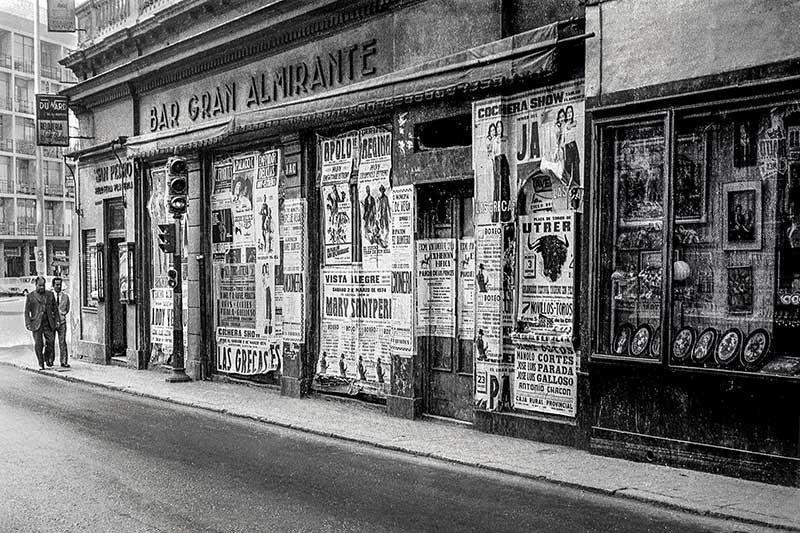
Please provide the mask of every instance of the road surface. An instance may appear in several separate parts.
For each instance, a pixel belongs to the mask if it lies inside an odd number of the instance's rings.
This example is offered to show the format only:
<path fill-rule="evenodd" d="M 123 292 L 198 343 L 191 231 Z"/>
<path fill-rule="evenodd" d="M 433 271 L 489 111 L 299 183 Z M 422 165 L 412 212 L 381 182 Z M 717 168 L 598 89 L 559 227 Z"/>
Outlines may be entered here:
<path fill-rule="evenodd" d="M 0 531 L 552 531 L 721 531 L 746 530 L 731 523 L 655 508 L 625 500 L 374 449 L 85 385 L 0 365 Z"/>

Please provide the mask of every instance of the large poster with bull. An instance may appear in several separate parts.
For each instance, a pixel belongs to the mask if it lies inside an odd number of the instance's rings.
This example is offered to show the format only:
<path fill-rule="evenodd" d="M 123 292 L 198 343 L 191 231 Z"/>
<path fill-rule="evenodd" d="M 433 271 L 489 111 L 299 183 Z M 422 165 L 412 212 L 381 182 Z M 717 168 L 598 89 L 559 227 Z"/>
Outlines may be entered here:
<path fill-rule="evenodd" d="M 518 267 L 520 283 L 518 302 L 518 319 L 527 322 L 533 330 L 571 334 L 573 317 L 574 249 L 574 212 L 562 212 L 560 213 L 543 213 L 519 217 L 519 226 L 521 230 L 519 244 L 519 263 Z"/>

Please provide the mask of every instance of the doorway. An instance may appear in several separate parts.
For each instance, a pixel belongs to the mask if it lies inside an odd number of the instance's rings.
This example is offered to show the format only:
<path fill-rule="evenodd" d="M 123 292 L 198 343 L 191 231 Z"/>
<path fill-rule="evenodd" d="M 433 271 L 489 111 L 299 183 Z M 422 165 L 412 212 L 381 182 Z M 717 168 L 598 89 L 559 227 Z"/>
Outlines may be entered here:
<path fill-rule="evenodd" d="M 441 240 L 444 247 L 455 252 L 454 278 L 448 286 L 454 288 L 453 306 L 445 311 L 449 316 L 436 318 L 438 323 L 452 324 L 452 335 L 418 335 L 418 348 L 425 370 L 423 380 L 425 413 L 469 422 L 473 421 L 474 385 L 473 331 L 465 330 L 463 305 L 467 305 L 468 312 L 474 316 L 471 306 L 472 299 L 468 293 L 471 289 L 474 274 L 470 273 L 469 280 L 458 274 L 464 270 L 459 266 L 462 262 L 462 243 L 474 242 L 473 211 L 474 186 L 471 180 L 420 186 L 417 193 L 418 207 L 417 233 L 420 239 Z"/>
<path fill-rule="evenodd" d="M 106 348 L 107 362 L 114 362 L 127 365 L 127 333 L 126 306 L 120 290 L 120 247 L 125 241 L 125 209 L 121 200 L 107 201 L 105 217 L 108 238 L 106 250 L 106 258 L 107 272 L 105 290 Z"/>

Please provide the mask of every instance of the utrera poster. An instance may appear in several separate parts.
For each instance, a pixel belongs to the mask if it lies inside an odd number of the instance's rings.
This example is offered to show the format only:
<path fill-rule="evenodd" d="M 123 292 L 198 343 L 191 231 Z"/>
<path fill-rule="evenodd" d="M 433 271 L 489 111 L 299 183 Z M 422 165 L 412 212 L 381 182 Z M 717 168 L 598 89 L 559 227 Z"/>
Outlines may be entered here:
<path fill-rule="evenodd" d="M 551 338 L 518 345 L 516 349 L 516 359 L 514 381 L 514 408 L 573 417 L 576 413 L 577 393 L 577 357 L 570 341 Z"/>
<path fill-rule="evenodd" d="M 323 210 L 321 214 L 323 218 L 324 236 L 324 264 L 329 265 L 351 264 L 353 257 L 353 213 L 350 180 L 358 152 L 358 132 L 351 132 L 332 138 L 320 138 L 321 174 L 320 178 Z"/>
<path fill-rule="evenodd" d="M 521 283 L 519 294 L 518 317 L 530 324 L 531 328 L 538 331 L 571 335 L 574 310 L 573 306 L 574 262 L 574 213 L 568 211 L 556 213 L 540 213 L 520 217 L 519 224 L 521 231 L 519 258 L 519 271 Z"/>

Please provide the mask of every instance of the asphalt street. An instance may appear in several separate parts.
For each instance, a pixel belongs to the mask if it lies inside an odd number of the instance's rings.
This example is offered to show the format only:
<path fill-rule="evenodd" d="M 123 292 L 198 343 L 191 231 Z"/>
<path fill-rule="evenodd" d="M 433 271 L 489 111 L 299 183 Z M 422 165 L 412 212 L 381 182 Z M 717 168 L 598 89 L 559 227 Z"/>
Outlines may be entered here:
<path fill-rule="evenodd" d="M 0 531 L 607 531 L 721 531 L 746 530 L 732 523 L 658 508 L 625 500 L 356 445 L 76 383 L 0 365 Z"/>

